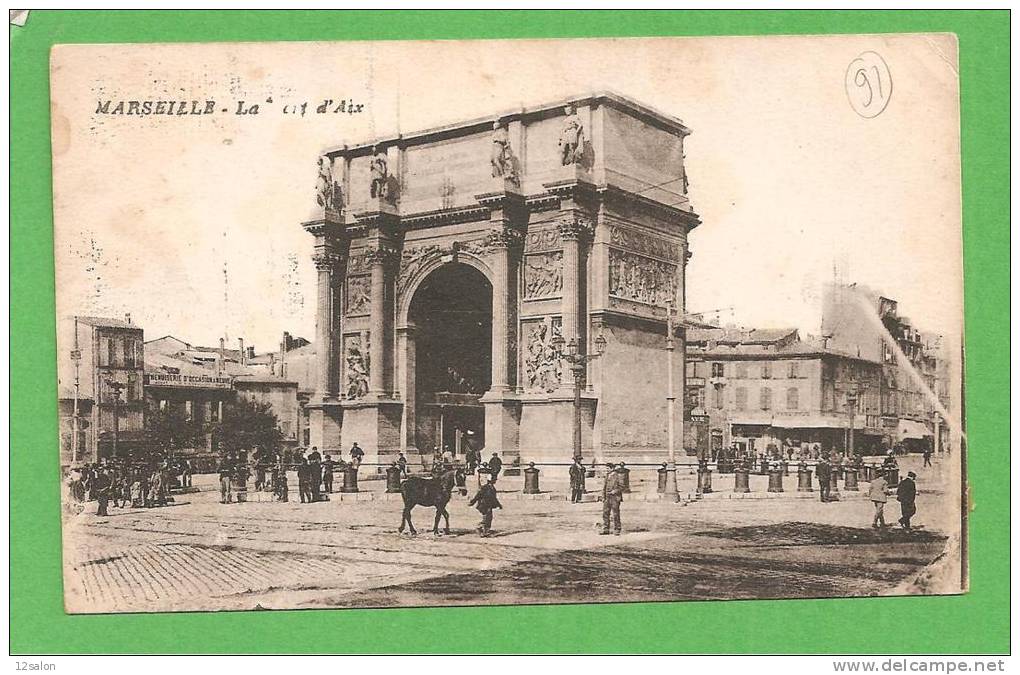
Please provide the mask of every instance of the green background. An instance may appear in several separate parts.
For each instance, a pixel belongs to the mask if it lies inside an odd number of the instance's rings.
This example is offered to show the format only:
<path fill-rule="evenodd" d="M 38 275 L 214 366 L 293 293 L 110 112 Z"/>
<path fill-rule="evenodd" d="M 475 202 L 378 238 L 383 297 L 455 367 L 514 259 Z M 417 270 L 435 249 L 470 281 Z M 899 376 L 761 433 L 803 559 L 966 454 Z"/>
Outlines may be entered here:
<path fill-rule="evenodd" d="M 201 652 L 524 652 L 1003 653 L 1009 650 L 1009 15 L 1007 11 L 808 11 L 610 11 L 332 12 L 152 11 L 80 12 L 32 10 L 26 28 L 11 27 L 11 501 L 10 650 L 15 653 Z M 88 616 L 65 616 L 62 604 L 55 357 L 55 323 L 47 53 L 56 43 L 403 39 L 863 33 L 954 32 L 960 39 L 967 368 L 967 416 L 973 501 L 970 536 L 971 592 L 965 596 L 828 600 L 744 601 L 577 606 L 261 612 Z"/>

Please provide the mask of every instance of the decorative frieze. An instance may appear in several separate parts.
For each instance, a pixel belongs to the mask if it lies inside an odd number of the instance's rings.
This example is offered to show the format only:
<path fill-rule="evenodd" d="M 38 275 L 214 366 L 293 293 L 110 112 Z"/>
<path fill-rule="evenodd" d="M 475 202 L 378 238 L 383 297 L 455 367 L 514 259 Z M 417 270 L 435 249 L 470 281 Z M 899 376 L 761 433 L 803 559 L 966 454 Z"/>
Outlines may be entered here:
<path fill-rule="evenodd" d="M 526 253 L 554 250 L 560 248 L 561 244 L 558 231 L 555 227 L 547 227 L 539 229 L 530 229 L 525 236 L 524 243 L 524 249 Z"/>
<path fill-rule="evenodd" d="M 628 252 L 611 248 L 609 252 L 609 294 L 617 298 L 657 306 L 665 306 L 676 301 L 677 277 L 677 265 Z"/>
<path fill-rule="evenodd" d="M 540 322 L 529 322 L 522 326 L 525 337 L 524 367 L 525 381 L 525 390 L 531 392 L 551 392 L 558 388 L 563 380 L 563 367 L 562 352 L 554 343 L 554 339 L 561 336 L 560 320 L 548 318 Z"/>
<path fill-rule="evenodd" d="M 562 292 L 563 272 L 562 259 L 563 255 L 562 251 L 552 251 L 541 253 L 524 255 L 524 300 L 533 300 L 560 296 Z"/>
<path fill-rule="evenodd" d="M 679 261 L 681 254 L 681 245 L 671 240 L 653 236 L 619 225 L 612 225 L 610 232 L 610 242 L 612 246 L 628 250 L 643 255 L 674 262 Z"/>

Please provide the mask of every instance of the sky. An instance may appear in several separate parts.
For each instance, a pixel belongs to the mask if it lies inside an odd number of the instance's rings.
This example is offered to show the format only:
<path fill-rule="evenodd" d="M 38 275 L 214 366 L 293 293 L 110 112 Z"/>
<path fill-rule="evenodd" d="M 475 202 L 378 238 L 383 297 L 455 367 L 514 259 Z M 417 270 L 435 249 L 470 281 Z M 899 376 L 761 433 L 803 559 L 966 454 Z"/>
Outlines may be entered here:
<path fill-rule="evenodd" d="M 868 285 L 899 301 L 900 310 L 924 330 L 959 335 L 962 301 L 958 88 L 955 39 L 944 35 L 739 38 L 66 46 L 55 47 L 51 60 L 57 314 L 132 315 L 150 340 L 170 333 L 193 344 L 215 345 L 222 335 L 234 346 L 239 336 L 259 351 L 276 348 L 283 331 L 314 338 L 315 271 L 311 261 L 312 239 L 299 225 L 314 216 L 316 159 L 323 150 L 487 115 L 594 91 L 611 90 L 679 118 L 694 131 L 685 144 L 690 198 L 703 223 L 690 236 L 688 312 L 722 309 L 721 320 L 754 327 L 796 327 L 807 333 L 819 332 L 822 284 L 835 279 Z M 893 89 L 885 111 L 866 119 L 851 107 L 845 78 L 849 64 L 864 51 L 878 52 L 888 65 Z M 97 100 L 214 100 L 227 114 L 126 116 L 96 114 Z M 324 100 L 364 103 L 364 113 L 329 115 L 283 113 L 283 106 Z M 233 115 L 239 100 L 260 106 L 259 114 Z"/>

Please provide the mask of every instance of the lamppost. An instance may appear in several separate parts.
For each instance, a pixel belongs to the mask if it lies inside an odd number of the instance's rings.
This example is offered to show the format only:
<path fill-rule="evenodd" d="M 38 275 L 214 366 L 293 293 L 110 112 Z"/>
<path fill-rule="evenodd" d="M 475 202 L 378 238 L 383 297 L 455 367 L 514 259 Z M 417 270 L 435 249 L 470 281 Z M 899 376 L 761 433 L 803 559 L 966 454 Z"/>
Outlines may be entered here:
<path fill-rule="evenodd" d="M 858 394 L 856 390 L 852 389 L 847 392 L 847 404 L 849 420 L 847 457 L 852 460 L 855 455 L 854 450 L 854 437 L 855 415 L 856 407 L 858 400 Z"/>
<path fill-rule="evenodd" d="M 112 456 L 115 460 L 118 456 L 119 428 L 119 413 L 120 395 L 125 386 L 124 384 L 116 381 L 111 378 L 107 378 L 106 383 L 111 392 L 113 400 L 113 439 Z"/>
<path fill-rule="evenodd" d="M 580 340 L 575 336 L 567 344 L 560 334 L 552 339 L 552 346 L 561 353 L 561 357 L 569 363 L 574 380 L 574 396 L 573 407 L 574 413 L 573 436 L 573 457 L 576 461 L 582 458 L 581 447 L 581 390 L 587 363 L 600 357 L 604 354 L 607 342 L 601 334 L 594 341 L 595 352 L 591 354 L 579 354 Z"/>
<path fill-rule="evenodd" d="M 666 481 L 663 494 L 666 499 L 676 500 L 678 495 L 676 471 L 675 436 L 675 403 L 676 399 L 674 384 L 674 361 L 675 341 L 673 320 L 674 310 L 673 303 L 669 302 L 666 307 L 667 395 L 667 441 L 668 459 L 666 469 Z M 681 418 L 681 436 L 683 436 L 683 422 Z"/>

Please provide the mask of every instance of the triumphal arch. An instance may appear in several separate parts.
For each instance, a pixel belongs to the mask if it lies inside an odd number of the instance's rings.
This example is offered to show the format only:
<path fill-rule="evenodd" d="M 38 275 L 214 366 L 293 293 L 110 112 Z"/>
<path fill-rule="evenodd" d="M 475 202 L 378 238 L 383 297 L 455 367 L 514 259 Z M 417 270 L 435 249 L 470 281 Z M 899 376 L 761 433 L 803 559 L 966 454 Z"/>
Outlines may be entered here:
<path fill-rule="evenodd" d="M 310 405 L 311 444 L 335 451 L 356 441 L 367 451 L 366 461 L 390 462 L 402 450 L 412 462 L 440 445 L 462 452 L 469 446 L 501 454 L 505 461 L 570 462 L 575 418 L 574 378 L 563 351 L 587 354 L 604 342 L 604 356 L 590 360 L 580 373 L 581 442 L 585 459 L 662 460 L 666 454 L 665 307 L 683 308 L 688 234 L 699 222 L 687 198 L 683 140 L 690 132 L 679 120 L 616 94 L 593 94 L 424 131 L 333 149 L 319 159 L 318 217 L 302 225 L 315 239 L 314 261 L 317 271 L 317 391 Z M 683 351 L 675 366 L 676 383 L 683 383 Z"/>

